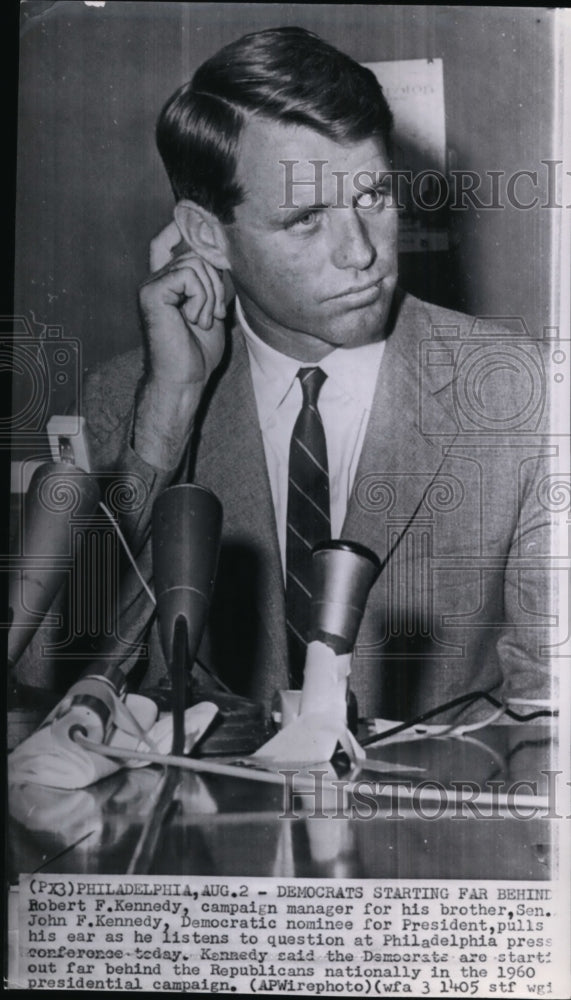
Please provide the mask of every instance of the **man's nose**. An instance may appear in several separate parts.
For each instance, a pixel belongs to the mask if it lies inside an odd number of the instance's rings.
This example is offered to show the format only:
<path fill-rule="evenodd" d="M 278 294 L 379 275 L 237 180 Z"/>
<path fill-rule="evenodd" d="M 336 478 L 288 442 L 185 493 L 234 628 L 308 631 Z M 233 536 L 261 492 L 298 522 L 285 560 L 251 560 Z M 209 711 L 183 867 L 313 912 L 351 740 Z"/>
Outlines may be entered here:
<path fill-rule="evenodd" d="M 333 224 L 334 238 L 334 243 L 332 259 L 335 266 L 340 269 L 353 268 L 364 270 L 372 264 L 376 257 L 376 249 L 371 241 L 365 219 L 361 217 L 355 209 L 343 206 L 338 212 Z"/>

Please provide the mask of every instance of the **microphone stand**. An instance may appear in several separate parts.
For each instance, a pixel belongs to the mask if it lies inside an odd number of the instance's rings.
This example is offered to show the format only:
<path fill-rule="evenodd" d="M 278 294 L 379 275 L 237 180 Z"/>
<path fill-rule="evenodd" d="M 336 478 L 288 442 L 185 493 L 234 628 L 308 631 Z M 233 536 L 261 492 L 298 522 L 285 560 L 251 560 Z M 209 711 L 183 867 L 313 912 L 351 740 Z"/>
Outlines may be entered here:
<path fill-rule="evenodd" d="M 176 757 L 184 753 L 185 738 L 184 723 L 186 680 L 190 673 L 192 666 L 189 653 L 189 641 L 187 621 L 183 615 L 178 615 L 175 624 L 172 651 L 172 657 L 169 666 L 171 676 L 173 696 L 172 712 L 173 720 L 173 734 L 171 754 Z"/>

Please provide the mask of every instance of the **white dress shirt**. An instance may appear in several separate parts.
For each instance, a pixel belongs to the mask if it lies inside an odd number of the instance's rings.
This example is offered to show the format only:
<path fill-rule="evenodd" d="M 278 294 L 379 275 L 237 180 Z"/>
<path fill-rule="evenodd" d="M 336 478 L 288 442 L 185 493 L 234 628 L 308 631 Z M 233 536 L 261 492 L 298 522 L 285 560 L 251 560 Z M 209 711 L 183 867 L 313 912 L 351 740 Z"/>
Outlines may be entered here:
<path fill-rule="evenodd" d="M 332 539 L 340 537 L 368 422 L 384 347 L 381 342 L 350 349 L 336 348 L 317 364 L 328 375 L 319 393 L 318 406 L 325 432 L 329 467 L 331 530 Z M 314 362 L 305 363 L 280 353 L 260 339 L 249 327 L 238 299 L 236 305 L 238 319 L 245 336 L 249 356 L 253 385 L 275 512 L 279 545 L 285 577 L 289 450 L 293 428 L 302 404 L 302 393 L 297 373 L 301 367 L 316 367 Z"/>

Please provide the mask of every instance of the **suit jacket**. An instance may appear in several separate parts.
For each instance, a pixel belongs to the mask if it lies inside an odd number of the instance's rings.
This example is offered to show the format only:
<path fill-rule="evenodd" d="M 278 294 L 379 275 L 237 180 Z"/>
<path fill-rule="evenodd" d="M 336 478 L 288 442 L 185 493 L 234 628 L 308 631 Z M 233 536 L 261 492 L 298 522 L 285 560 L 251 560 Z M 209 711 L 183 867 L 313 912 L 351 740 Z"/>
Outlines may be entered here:
<path fill-rule="evenodd" d="M 549 569 L 550 517 L 548 502 L 549 449 L 544 436 L 547 376 L 540 346 L 516 329 L 478 320 L 398 294 L 381 366 L 373 405 L 341 536 L 375 550 L 383 569 L 370 595 L 353 658 L 351 681 L 361 714 L 402 718 L 473 690 L 493 691 L 502 697 L 544 697 L 549 695 L 549 645 L 553 624 L 553 588 Z M 234 325 L 223 364 L 208 387 L 194 441 L 192 478 L 216 492 L 224 508 L 223 541 L 209 628 L 201 653 L 234 691 L 268 703 L 276 689 L 288 687 L 283 581 L 272 501 L 245 343 L 238 325 Z M 171 481 L 185 477 L 185 470 L 165 472 L 151 468 L 133 453 L 129 441 L 134 398 L 142 370 L 142 352 L 134 351 L 98 368 L 87 380 L 84 401 L 94 465 L 106 481 L 129 480 L 135 500 L 122 511 L 123 526 L 144 575 L 151 581 L 150 517 L 153 500 Z M 148 639 L 152 608 L 137 579 L 127 572 L 121 591 L 121 612 L 114 648 L 122 648 L 127 669 L 136 662 L 139 642 Z M 165 670 L 157 645 L 151 637 L 149 682 Z"/>

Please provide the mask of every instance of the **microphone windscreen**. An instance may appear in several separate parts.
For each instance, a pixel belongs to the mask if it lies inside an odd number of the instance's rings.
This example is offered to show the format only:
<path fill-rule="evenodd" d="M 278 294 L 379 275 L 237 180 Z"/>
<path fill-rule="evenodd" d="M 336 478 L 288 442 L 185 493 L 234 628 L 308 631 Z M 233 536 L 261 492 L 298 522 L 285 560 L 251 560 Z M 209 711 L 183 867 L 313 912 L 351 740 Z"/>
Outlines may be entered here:
<path fill-rule="evenodd" d="M 190 656 L 194 660 L 201 640 L 213 591 L 219 554 L 223 515 L 221 502 L 210 490 L 195 484 L 180 484 L 166 489 L 156 500 L 153 509 L 152 540 L 154 583 L 161 643 L 167 662 L 171 662 L 176 620 L 182 616 L 186 623 Z"/>
<path fill-rule="evenodd" d="M 312 558 L 312 596 L 308 642 L 320 640 L 334 649 L 337 655 L 351 652 L 355 643 L 370 590 L 379 575 L 381 567 L 377 556 L 371 550 L 357 543 L 341 540 L 322 542 L 314 547 Z"/>

